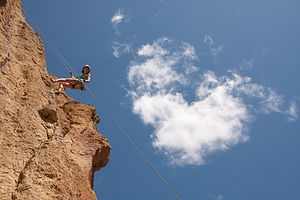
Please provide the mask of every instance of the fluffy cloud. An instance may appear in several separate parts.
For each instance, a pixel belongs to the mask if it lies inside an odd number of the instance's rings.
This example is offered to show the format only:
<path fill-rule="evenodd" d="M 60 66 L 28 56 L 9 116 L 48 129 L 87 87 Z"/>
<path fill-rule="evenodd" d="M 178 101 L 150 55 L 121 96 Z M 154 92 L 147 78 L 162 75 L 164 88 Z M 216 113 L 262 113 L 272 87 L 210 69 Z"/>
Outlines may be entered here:
<path fill-rule="evenodd" d="M 160 56 L 164 55 L 168 53 L 169 52 L 162 47 L 161 48 L 161 44 L 166 42 L 170 43 L 171 41 L 167 38 L 161 38 L 156 42 L 151 45 L 149 44 L 147 44 L 143 46 L 138 50 L 137 54 L 140 56 Z"/>
<path fill-rule="evenodd" d="M 124 14 L 122 13 L 120 9 L 114 14 L 114 15 L 111 19 L 111 23 L 114 25 L 119 25 L 117 24 L 121 23 L 124 18 Z"/>
<path fill-rule="evenodd" d="M 137 52 L 138 57 L 130 65 L 128 74 L 128 78 L 131 88 L 129 92 L 132 98 L 133 104 L 133 112 L 141 117 L 144 123 L 154 127 L 154 131 L 151 136 L 153 146 L 165 154 L 173 165 L 202 165 L 205 161 L 205 157 L 213 152 L 226 150 L 235 145 L 248 139 L 248 135 L 247 126 L 253 118 L 254 111 L 258 111 L 263 113 L 278 112 L 282 112 L 280 107 L 283 102 L 282 97 L 278 95 L 274 90 L 252 82 L 249 77 L 243 77 L 236 73 L 231 71 L 226 75 L 218 77 L 214 72 L 208 71 L 202 74 L 200 79 L 193 80 L 187 71 L 195 73 L 199 71 L 192 62 L 197 58 L 194 48 L 190 44 L 174 42 L 166 38 L 162 38 L 155 41 L 151 44 L 147 44 L 141 47 Z M 185 99 L 185 94 L 182 89 L 191 85 L 196 85 L 194 92 L 194 98 L 191 102 Z M 290 113 L 296 112 L 294 107 L 291 105 Z M 214 44 L 208 37 L 207 42 Z M 249 102 L 256 102 L 252 106 Z"/>
<path fill-rule="evenodd" d="M 124 22 L 129 22 L 129 18 L 119 9 L 114 15 L 111 19 L 111 22 L 116 34 L 120 36 L 121 34 L 118 28 L 119 24 L 123 23 Z"/>

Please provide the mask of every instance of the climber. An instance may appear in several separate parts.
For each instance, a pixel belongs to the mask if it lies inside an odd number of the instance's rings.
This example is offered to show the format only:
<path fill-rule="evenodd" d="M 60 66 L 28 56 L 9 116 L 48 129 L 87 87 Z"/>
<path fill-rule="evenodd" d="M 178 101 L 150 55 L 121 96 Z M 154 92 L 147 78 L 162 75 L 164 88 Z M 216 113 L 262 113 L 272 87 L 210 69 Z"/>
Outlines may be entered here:
<path fill-rule="evenodd" d="M 82 69 L 82 74 L 75 78 L 72 72 L 69 72 L 71 76 L 71 78 L 62 78 L 54 80 L 55 79 L 50 79 L 52 83 L 59 83 L 59 90 L 55 93 L 59 95 L 61 91 L 66 89 L 67 88 L 75 89 L 78 90 L 78 89 L 85 90 L 85 88 L 84 84 L 90 82 L 91 77 L 90 72 L 91 70 L 89 65 L 84 65 L 84 67 Z"/>

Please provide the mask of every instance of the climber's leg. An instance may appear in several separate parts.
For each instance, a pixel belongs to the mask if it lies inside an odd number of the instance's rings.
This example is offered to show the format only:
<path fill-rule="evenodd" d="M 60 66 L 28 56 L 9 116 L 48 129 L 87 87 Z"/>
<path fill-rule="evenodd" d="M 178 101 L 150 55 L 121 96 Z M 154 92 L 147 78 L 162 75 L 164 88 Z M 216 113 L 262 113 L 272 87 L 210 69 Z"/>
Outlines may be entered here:
<path fill-rule="evenodd" d="M 61 92 L 61 91 L 66 89 L 67 88 L 75 89 L 76 81 L 73 79 L 69 79 L 64 81 L 60 80 L 59 83 L 60 83 L 59 86 L 59 92 Z"/>
<path fill-rule="evenodd" d="M 78 79 L 72 78 L 61 78 L 59 79 L 55 79 L 57 80 L 51 79 L 50 79 L 52 83 L 53 83 L 60 82 L 58 83 L 63 82 L 75 81 Z"/>

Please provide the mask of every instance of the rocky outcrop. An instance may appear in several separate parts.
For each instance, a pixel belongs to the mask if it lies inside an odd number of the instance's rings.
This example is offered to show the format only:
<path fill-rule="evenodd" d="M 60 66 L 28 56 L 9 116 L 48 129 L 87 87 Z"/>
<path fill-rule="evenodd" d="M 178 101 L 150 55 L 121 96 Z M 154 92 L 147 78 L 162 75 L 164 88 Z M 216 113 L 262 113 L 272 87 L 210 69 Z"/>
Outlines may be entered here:
<path fill-rule="evenodd" d="M 26 22 L 23 13 L 21 0 L 0 0 L 0 199 L 23 199 L 96 199 L 93 189 L 93 173 L 108 164 L 109 159 L 110 145 L 107 139 L 98 133 L 96 125 L 100 119 L 96 114 L 94 107 L 77 102 L 63 94 L 56 96 L 53 91 L 53 86 L 49 81 L 49 75 L 46 68 L 44 48 L 40 38 Z"/>

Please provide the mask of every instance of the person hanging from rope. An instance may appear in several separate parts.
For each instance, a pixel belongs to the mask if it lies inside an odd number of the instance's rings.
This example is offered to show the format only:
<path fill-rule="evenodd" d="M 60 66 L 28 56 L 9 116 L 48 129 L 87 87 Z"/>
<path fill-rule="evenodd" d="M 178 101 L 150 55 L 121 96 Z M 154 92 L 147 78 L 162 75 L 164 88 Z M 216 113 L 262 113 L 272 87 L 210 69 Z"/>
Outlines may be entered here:
<path fill-rule="evenodd" d="M 55 79 L 50 79 L 52 83 L 59 83 L 59 88 L 57 92 L 55 93 L 59 95 L 62 90 L 64 91 L 67 88 L 69 88 L 77 90 L 85 90 L 85 83 L 89 83 L 91 78 L 90 72 L 91 70 L 89 65 L 84 65 L 84 66 L 82 69 L 82 74 L 76 77 L 74 77 L 72 72 L 69 72 L 71 76 L 71 78 L 62 78 L 54 80 Z"/>

